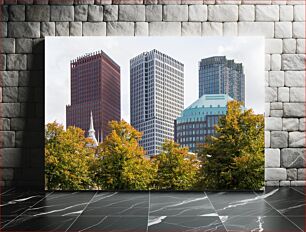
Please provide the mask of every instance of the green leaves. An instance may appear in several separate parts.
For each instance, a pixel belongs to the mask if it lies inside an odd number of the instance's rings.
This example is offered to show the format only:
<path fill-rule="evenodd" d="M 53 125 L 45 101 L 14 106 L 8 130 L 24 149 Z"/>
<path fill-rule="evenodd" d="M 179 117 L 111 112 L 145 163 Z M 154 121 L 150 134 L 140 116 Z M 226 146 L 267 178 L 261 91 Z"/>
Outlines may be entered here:
<path fill-rule="evenodd" d="M 89 171 L 89 168 L 94 158 L 94 150 L 86 145 L 92 142 L 84 137 L 84 132 L 80 128 L 70 127 L 65 131 L 62 125 L 53 122 L 46 125 L 45 132 L 45 170 L 46 188 L 49 190 L 80 190 L 92 188 L 92 183 Z"/>
<path fill-rule="evenodd" d="M 199 154 L 203 161 L 203 187 L 210 189 L 258 189 L 263 186 L 264 162 L 264 115 L 256 115 L 251 109 L 243 111 L 241 108 L 242 104 L 236 101 L 228 102 L 228 108 L 227 113 L 224 117 L 220 118 L 218 125 L 216 125 L 216 130 L 217 134 L 207 139 L 207 143 L 199 147 Z"/>

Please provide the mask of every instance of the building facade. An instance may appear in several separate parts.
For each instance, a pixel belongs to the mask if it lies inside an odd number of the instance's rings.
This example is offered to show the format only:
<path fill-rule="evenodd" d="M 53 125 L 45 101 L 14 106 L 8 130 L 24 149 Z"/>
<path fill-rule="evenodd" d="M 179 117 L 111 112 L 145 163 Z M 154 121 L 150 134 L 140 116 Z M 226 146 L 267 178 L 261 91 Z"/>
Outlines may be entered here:
<path fill-rule="evenodd" d="M 181 112 L 184 106 L 184 65 L 171 57 L 156 50 L 151 50 L 153 51 L 143 53 L 135 57 L 130 60 L 130 98 L 131 125 L 144 134 L 140 143 L 147 152 L 147 155 L 151 156 L 159 153 L 161 146 L 165 139 L 174 139 L 174 127 L 173 122 Z"/>
<path fill-rule="evenodd" d="M 227 113 L 227 102 L 233 100 L 233 99 L 226 94 L 211 94 L 209 95 L 203 95 L 197 100 L 183 111 L 180 116 L 176 119 L 174 123 L 175 127 L 175 136 L 174 140 L 178 143 L 183 147 L 189 147 L 190 152 L 197 152 L 197 144 L 202 144 L 205 142 L 205 138 L 210 135 L 214 135 L 215 133 L 214 125 L 218 123 L 219 118 Z"/>
<path fill-rule="evenodd" d="M 110 131 L 108 127 L 108 122 L 111 120 L 120 120 L 121 116 L 120 93 L 120 67 L 106 54 L 102 51 L 88 54 L 71 61 L 70 67 L 71 69 L 71 105 L 66 105 L 66 126 L 77 126 L 87 132 L 89 129 L 91 111 L 94 119 L 95 135 L 98 141 L 102 141 L 103 139 Z"/>
<path fill-rule="evenodd" d="M 235 63 L 234 60 L 227 60 L 225 56 L 214 56 L 206 59 L 202 59 L 199 64 L 199 98 L 203 95 L 210 94 L 227 94 L 234 99 L 245 103 L 245 77 L 243 69 L 243 65 L 240 63 Z"/>

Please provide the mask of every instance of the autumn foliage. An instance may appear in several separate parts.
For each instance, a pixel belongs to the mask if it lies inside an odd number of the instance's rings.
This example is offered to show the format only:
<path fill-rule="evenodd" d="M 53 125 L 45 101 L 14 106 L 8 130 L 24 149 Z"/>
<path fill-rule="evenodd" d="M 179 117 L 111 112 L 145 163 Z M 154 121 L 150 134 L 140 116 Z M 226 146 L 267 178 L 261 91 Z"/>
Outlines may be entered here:
<path fill-rule="evenodd" d="M 89 189 L 112 190 L 190 190 L 213 189 L 258 189 L 263 186 L 264 160 L 264 115 L 257 115 L 251 110 L 242 110 L 242 104 L 236 101 L 230 101 L 228 105 L 227 115 L 221 117 L 216 128 L 216 135 L 206 138 L 206 142 L 198 147 L 198 155 L 188 152 L 188 148 L 183 148 L 174 142 L 169 140 L 164 141 L 160 154 L 150 157 L 146 156 L 143 148 L 139 144 L 142 134 L 125 121 L 110 121 L 111 132 L 97 148 L 93 147 L 91 139 L 86 138 L 84 132 L 80 128 L 68 127 L 66 131 L 62 126 L 55 122 L 46 125 L 45 140 L 45 169 L 46 189 L 53 190 L 78 190 Z"/>

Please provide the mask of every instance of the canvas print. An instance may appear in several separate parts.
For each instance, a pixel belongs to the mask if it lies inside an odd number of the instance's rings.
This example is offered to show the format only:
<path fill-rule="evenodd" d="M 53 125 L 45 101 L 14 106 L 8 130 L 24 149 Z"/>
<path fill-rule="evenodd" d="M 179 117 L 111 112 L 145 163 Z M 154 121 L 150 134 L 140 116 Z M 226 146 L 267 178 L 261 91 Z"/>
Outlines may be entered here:
<path fill-rule="evenodd" d="M 170 191 L 181 190 L 190 191 L 213 190 L 257 190 L 262 188 L 264 183 L 264 89 L 265 85 L 264 64 L 264 37 L 46 37 L 45 50 L 45 74 L 46 78 L 45 95 L 45 186 L 46 190 L 99 190 L 112 191 L 128 190 L 132 191 L 143 190 Z"/>

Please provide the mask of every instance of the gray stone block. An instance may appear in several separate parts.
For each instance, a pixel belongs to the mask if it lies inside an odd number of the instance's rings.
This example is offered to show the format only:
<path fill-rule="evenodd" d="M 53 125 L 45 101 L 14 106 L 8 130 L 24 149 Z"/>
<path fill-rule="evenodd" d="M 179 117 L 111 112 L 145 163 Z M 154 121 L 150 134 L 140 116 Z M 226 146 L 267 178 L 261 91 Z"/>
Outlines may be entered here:
<path fill-rule="evenodd" d="M 208 8 L 208 20 L 214 22 L 219 22 L 234 21 L 238 21 L 238 6 L 236 5 L 209 5 Z"/>
<path fill-rule="evenodd" d="M 162 6 L 160 5 L 147 5 L 145 9 L 145 20 L 150 22 L 155 21 L 157 22 L 162 21 Z"/>
<path fill-rule="evenodd" d="M 223 25 L 223 35 L 226 36 L 237 36 L 238 34 L 238 24 L 235 22 L 224 22 Z"/>
<path fill-rule="evenodd" d="M 280 21 L 293 21 L 293 6 L 287 5 L 280 5 Z"/>
<path fill-rule="evenodd" d="M 271 144 L 271 148 L 283 148 L 288 147 L 288 132 L 284 131 L 272 131 L 270 135 Z"/>
<path fill-rule="evenodd" d="M 305 52 L 305 39 L 297 39 L 297 47 L 296 49 L 297 53 L 302 54 L 306 53 Z"/>
<path fill-rule="evenodd" d="M 3 93 L 2 98 L 3 102 L 8 102 L 6 103 L 13 102 L 17 102 L 18 96 L 18 88 L 16 87 L 5 87 L 3 88 L 2 89 L 2 95 Z"/>
<path fill-rule="evenodd" d="M 285 167 L 286 168 L 304 168 L 305 166 L 305 149 L 303 148 L 285 148 L 281 150 L 281 166 Z"/>
<path fill-rule="evenodd" d="M 74 0 L 74 5 L 88 5 L 86 4 L 91 5 L 95 4 L 95 0 Z"/>
<path fill-rule="evenodd" d="M 296 179 L 301 180 L 306 180 L 306 169 L 304 168 L 300 168 L 299 170 L 298 168 L 298 172 L 297 176 L 298 178 Z"/>
<path fill-rule="evenodd" d="M 58 36 L 69 36 L 69 22 L 56 22 L 55 25 L 55 35 Z"/>
<path fill-rule="evenodd" d="M 306 181 L 291 181 L 290 185 L 293 187 L 296 186 L 306 186 Z"/>
<path fill-rule="evenodd" d="M 107 25 L 107 35 L 110 36 L 121 36 L 119 35 L 126 36 L 133 36 L 134 34 L 134 23 L 132 22 L 108 22 Z"/>
<path fill-rule="evenodd" d="M 2 126 L 0 126 L 0 130 L 8 131 L 11 130 L 10 121 L 10 119 L 6 118 L 2 118 L 2 120 L 0 120 L 0 125 L 2 122 Z"/>
<path fill-rule="evenodd" d="M 70 22 L 70 36 L 82 36 L 82 22 Z"/>
<path fill-rule="evenodd" d="M 0 8 L 0 21 L 8 21 L 9 15 L 8 10 L 9 6 L 7 5 L 2 5 Z"/>
<path fill-rule="evenodd" d="M 238 25 L 238 34 L 241 36 L 245 35 L 246 36 L 250 36 L 254 35 L 255 36 L 260 36 L 258 35 L 264 36 L 267 38 L 273 38 L 274 36 L 274 22 L 239 22 Z"/>
<path fill-rule="evenodd" d="M 191 21 L 200 21 L 200 22 L 208 20 L 207 19 L 207 6 L 205 5 L 189 5 L 188 12 L 188 20 Z"/>
<path fill-rule="evenodd" d="M 25 122 L 26 122 L 25 118 L 12 118 L 11 121 L 11 130 L 24 130 L 25 128 Z"/>
<path fill-rule="evenodd" d="M 271 117 L 282 117 L 283 115 L 283 110 L 271 110 L 270 113 Z"/>
<path fill-rule="evenodd" d="M 286 71 L 285 74 L 285 86 L 294 87 L 300 87 L 305 86 L 305 75 L 304 71 Z"/>
<path fill-rule="evenodd" d="M 283 118 L 283 130 L 288 131 L 295 131 L 299 129 L 299 120 L 295 118 Z"/>
<path fill-rule="evenodd" d="M 271 146 L 270 141 L 270 131 L 265 131 L 265 148 L 269 148 Z"/>
<path fill-rule="evenodd" d="M 143 5 L 119 5 L 119 21 L 145 21 L 145 6 Z"/>
<path fill-rule="evenodd" d="M 103 6 L 93 5 L 89 5 L 88 10 L 88 21 L 93 21 L 91 22 L 98 21 L 103 21 Z"/>
<path fill-rule="evenodd" d="M 292 34 L 293 38 L 305 38 L 305 22 L 293 22 L 292 27 Z"/>
<path fill-rule="evenodd" d="M 299 130 L 301 131 L 305 131 L 305 121 L 306 119 L 305 118 L 301 118 L 299 121 Z"/>
<path fill-rule="evenodd" d="M 278 53 L 278 54 L 282 53 L 283 49 L 283 43 L 282 39 L 265 39 L 265 53 L 271 54 Z"/>
<path fill-rule="evenodd" d="M 6 70 L 6 55 L 4 54 L 0 54 L 0 70 Z"/>
<path fill-rule="evenodd" d="M 265 180 L 268 181 L 275 181 L 286 180 L 287 176 L 286 169 L 284 168 L 266 168 L 265 171 Z"/>
<path fill-rule="evenodd" d="M 285 53 L 294 54 L 296 51 L 296 40 L 294 39 L 285 39 L 281 40 L 283 41 L 283 53 Z"/>
<path fill-rule="evenodd" d="M 177 22 L 150 22 L 149 25 L 149 35 L 152 36 L 181 36 L 181 23 Z"/>
<path fill-rule="evenodd" d="M 3 107 L 3 117 L 16 117 L 20 116 L 20 104 L 18 103 L 2 103 Z"/>
<path fill-rule="evenodd" d="M 283 103 L 281 102 L 272 102 L 274 103 L 270 103 L 272 111 L 273 110 L 282 110 L 283 108 Z"/>
<path fill-rule="evenodd" d="M 32 53 L 32 39 L 16 39 L 16 53 Z"/>
<path fill-rule="evenodd" d="M 279 6 L 277 5 L 256 5 L 255 11 L 256 17 L 256 21 L 279 21 Z"/>
<path fill-rule="evenodd" d="M 32 89 L 29 87 L 19 87 L 18 96 L 18 102 L 26 102 L 30 101 L 33 102 L 34 94 L 30 94 L 31 92 L 33 93 L 34 91 L 34 89 Z"/>
<path fill-rule="evenodd" d="M 13 38 L 2 38 L 1 41 L 2 39 L 1 43 L 2 41 L 2 46 L 0 46 L 0 52 L 3 53 L 15 53 L 15 39 Z"/>
<path fill-rule="evenodd" d="M 290 90 L 290 102 L 305 102 L 305 87 L 291 87 Z"/>
<path fill-rule="evenodd" d="M 3 138 L 3 147 L 6 148 L 13 148 L 15 145 L 15 132 L 11 131 L 0 131 L 0 138 Z"/>
<path fill-rule="evenodd" d="M 203 22 L 202 25 L 202 36 L 222 36 L 223 34 L 223 25 L 222 23 L 214 22 Z"/>
<path fill-rule="evenodd" d="M 21 167 L 24 165 L 22 155 L 22 150 L 19 148 L 2 148 L 4 149 L 0 149 L 0 152 L 3 154 L 2 159 L 2 167 L 7 168 L 12 168 Z"/>
<path fill-rule="evenodd" d="M 265 130 L 271 130 L 269 131 L 277 130 L 275 131 L 279 130 L 282 130 L 282 118 L 274 117 L 265 117 Z"/>
<path fill-rule="evenodd" d="M 290 22 L 275 22 L 275 38 L 292 38 L 292 23 Z"/>
<path fill-rule="evenodd" d="M 287 169 L 287 180 L 297 180 L 297 169 L 293 168 L 291 169 Z"/>
<path fill-rule="evenodd" d="M 255 6 L 253 5 L 240 5 L 239 8 L 239 21 L 254 21 L 255 19 Z"/>
<path fill-rule="evenodd" d="M 284 103 L 284 117 L 304 117 L 305 115 L 305 107 L 304 103 Z"/>
<path fill-rule="evenodd" d="M 75 0 L 64 0 L 64 3 L 63 0 L 49 0 L 49 4 L 54 5 L 63 5 L 63 3 L 66 5 L 73 5 L 74 1 Z"/>
<path fill-rule="evenodd" d="M 104 8 L 104 21 L 117 21 L 118 19 L 118 5 L 105 5 Z"/>
<path fill-rule="evenodd" d="M 74 7 L 72 6 L 66 6 L 60 5 L 62 6 L 53 5 L 55 6 L 51 6 L 51 21 L 74 21 Z"/>
<path fill-rule="evenodd" d="M 100 5 L 112 4 L 112 0 L 95 0 L 95 4 L 99 4 L 97 5 L 101 4 Z"/>
<path fill-rule="evenodd" d="M 183 22 L 182 25 L 182 36 L 201 36 L 201 23 L 199 22 Z"/>
<path fill-rule="evenodd" d="M 135 25 L 135 36 L 148 36 L 148 23 L 146 22 L 136 22 Z"/>
<path fill-rule="evenodd" d="M 9 8 L 9 20 L 12 21 L 25 21 L 25 6 L 23 5 L 10 5 Z"/>
<path fill-rule="evenodd" d="M 279 168 L 280 166 L 280 150 L 278 149 L 265 149 L 265 167 L 270 168 Z"/>
<path fill-rule="evenodd" d="M 305 132 L 289 132 L 289 147 L 304 147 L 305 145 Z"/>
<path fill-rule="evenodd" d="M 8 36 L 7 29 L 7 23 L 5 22 L 0 22 L 0 28 L 1 28 L 0 32 L 0 36 L 3 37 L 7 37 Z M 11 35 L 10 37 L 12 37 Z"/>
<path fill-rule="evenodd" d="M 280 181 L 265 181 L 265 186 L 268 187 L 278 187 L 280 185 Z"/>
<path fill-rule="evenodd" d="M 186 5 L 165 5 L 163 8 L 163 20 L 166 21 L 188 21 L 188 6 Z"/>
<path fill-rule="evenodd" d="M 281 55 L 279 54 L 272 54 L 271 57 L 271 69 L 272 71 L 276 71 L 281 70 Z"/>
<path fill-rule="evenodd" d="M 50 6 L 48 5 L 27 5 L 26 10 L 26 17 L 27 21 L 32 21 L 45 22 L 50 21 Z"/>
<path fill-rule="evenodd" d="M 279 87 L 284 86 L 284 72 L 282 71 L 270 71 L 269 74 L 269 83 L 270 87 Z"/>
<path fill-rule="evenodd" d="M 289 187 L 290 185 L 290 181 L 280 181 L 280 186 L 283 187 Z"/>
<path fill-rule="evenodd" d="M 9 22 L 8 25 L 8 36 L 11 37 L 16 38 L 14 37 L 21 38 L 39 38 L 40 36 L 40 23 L 38 22 Z"/>
<path fill-rule="evenodd" d="M 74 8 L 74 20 L 77 21 L 87 21 L 88 13 L 88 5 L 76 5 Z"/>
<path fill-rule="evenodd" d="M 289 102 L 289 88 L 287 87 L 279 87 L 278 90 L 278 101 L 285 102 Z"/>
<path fill-rule="evenodd" d="M 273 102 L 277 101 L 277 88 L 267 87 L 265 89 L 265 102 Z"/>
<path fill-rule="evenodd" d="M 106 34 L 106 23 L 104 22 L 84 22 L 82 26 L 83 26 L 82 30 L 83 36 L 105 36 Z"/>
<path fill-rule="evenodd" d="M 2 169 L 2 179 L 6 181 L 8 181 L 6 180 L 10 181 L 14 179 L 14 175 L 15 169 L 11 168 L 4 168 L 6 169 Z"/>
<path fill-rule="evenodd" d="M 1 78 L 2 76 L 2 81 L 1 86 L 7 87 L 18 86 L 18 72 L 16 71 L 1 71 L 0 74 Z"/>
<path fill-rule="evenodd" d="M 55 23 L 53 22 L 42 22 L 41 25 L 41 37 L 51 36 L 55 36 Z"/>
<path fill-rule="evenodd" d="M 294 8 L 294 21 L 305 21 L 305 5 L 295 5 Z"/>
<path fill-rule="evenodd" d="M 282 57 L 282 66 L 283 70 L 305 70 L 305 54 L 283 54 Z"/>
<path fill-rule="evenodd" d="M 7 57 L 7 69 L 10 70 L 26 70 L 27 68 L 27 56 L 22 54 L 8 54 Z"/>

